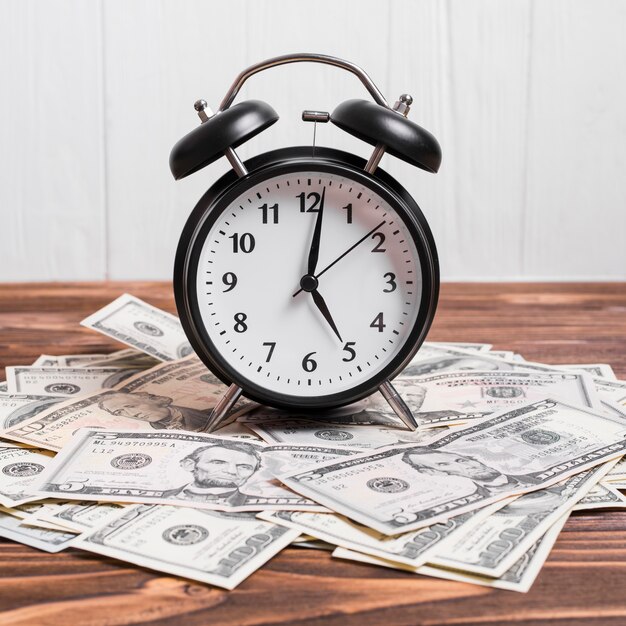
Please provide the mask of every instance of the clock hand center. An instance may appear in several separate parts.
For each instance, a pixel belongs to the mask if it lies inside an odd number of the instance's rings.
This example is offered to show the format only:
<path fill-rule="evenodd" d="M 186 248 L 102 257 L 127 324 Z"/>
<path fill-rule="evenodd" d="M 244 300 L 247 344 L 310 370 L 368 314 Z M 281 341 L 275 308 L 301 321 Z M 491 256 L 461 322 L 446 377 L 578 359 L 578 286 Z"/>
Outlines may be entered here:
<path fill-rule="evenodd" d="M 302 285 L 302 280 L 308 277 L 317 279 L 355 248 L 377 231 L 387 222 L 384 220 L 376 226 L 344 252 L 322 270 L 315 275 L 311 274 L 305 275 L 301 280 L 301 288 L 296 291 L 292 296 L 293 298 L 305 289 Z M 305 291 L 311 291 L 310 289 Z"/>

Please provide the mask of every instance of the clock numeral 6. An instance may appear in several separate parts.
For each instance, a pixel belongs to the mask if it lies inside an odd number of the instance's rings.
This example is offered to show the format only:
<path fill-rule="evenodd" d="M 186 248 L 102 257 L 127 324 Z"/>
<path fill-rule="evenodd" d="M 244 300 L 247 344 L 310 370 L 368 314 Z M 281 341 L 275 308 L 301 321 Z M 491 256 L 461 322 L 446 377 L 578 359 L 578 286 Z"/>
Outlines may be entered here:
<path fill-rule="evenodd" d="M 376 315 L 376 316 L 370 325 L 370 327 L 375 328 L 377 328 L 379 332 L 383 332 L 383 330 L 386 326 L 386 324 L 384 324 L 383 317 L 383 313 L 381 312 Z"/>
<path fill-rule="evenodd" d="M 343 348 L 344 351 L 348 352 L 349 356 L 347 358 L 343 358 L 342 361 L 346 362 L 350 362 L 355 359 L 356 355 L 356 351 L 351 347 L 357 344 L 355 343 L 357 342 L 346 342 L 346 343 Z"/>
<path fill-rule="evenodd" d="M 269 346 L 269 349 L 267 357 L 265 363 L 270 362 L 271 359 L 276 345 L 276 342 L 263 342 L 262 346 Z"/>
<path fill-rule="evenodd" d="M 396 290 L 397 286 L 396 281 L 395 283 L 396 276 L 393 272 L 388 272 L 384 274 L 384 278 L 386 278 L 387 279 L 386 284 L 388 284 L 389 288 L 382 289 L 384 293 L 390 293 Z"/>
<path fill-rule="evenodd" d="M 321 194 L 316 192 L 311 192 L 306 195 L 304 191 L 296 196 L 300 201 L 300 213 L 309 212 L 319 212 L 318 206 L 321 201 Z M 306 205 L 306 200 L 310 200 L 311 202 L 307 209 Z"/>
<path fill-rule="evenodd" d="M 222 277 L 222 281 L 227 288 L 222 293 L 226 293 L 232 290 L 236 286 L 237 282 L 237 276 L 232 272 L 226 272 Z"/>
<path fill-rule="evenodd" d="M 385 235 L 380 232 L 376 232 L 372 234 L 371 238 L 375 240 L 378 239 L 378 243 L 375 246 L 370 252 L 375 252 L 384 253 L 387 249 L 381 247 L 385 240 Z"/>
<path fill-rule="evenodd" d="M 272 214 L 272 224 L 278 224 L 278 203 L 273 204 L 275 205 L 269 207 L 265 204 L 257 208 L 262 211 L 262 223 L 267 225 L 268 221 L 268 215 L 271 210 Z"/>
<path fill-rule="evenodd" d="M 247 315 L 243 312 L 239 312 L 234 315 L 234 319 L 235 323 L 233 329 L 234 327 L 235 332 L 242 333 L 246 331 L 248 327 L 245 321 L 247 319 Z"/>
<path fill-rule="evenodd" d="M 317 366 L 317 362 L 311 358 L 317 352 L 313 352 L 306 354 L 302 361 L 302 366 L 303 370 L 310 373 L 316 370 Z"/>
<path fill-rule="evenodd" d="M 241 252 L 245 253 L 249 253 L 253 251 L 255 246 L 255 241 L 254 236 L 250 233 L 245 233 L 241 235 L 235 233 L 228 238 L 233 239 L 233 253 L 238 253 L 241 249 Z"/>

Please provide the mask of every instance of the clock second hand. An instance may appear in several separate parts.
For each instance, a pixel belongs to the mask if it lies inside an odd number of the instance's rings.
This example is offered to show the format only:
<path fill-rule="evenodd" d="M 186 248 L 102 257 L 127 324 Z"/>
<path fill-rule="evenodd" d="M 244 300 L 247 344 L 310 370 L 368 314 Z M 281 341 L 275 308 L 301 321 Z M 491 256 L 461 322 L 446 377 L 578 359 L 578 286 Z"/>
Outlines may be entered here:
<path fill-rule="evenodd" d="M 364 236 L 344 252 L 317 274 L 313 278 L 317 279 L 334 265 L 345 256 L 369 237 L 386 223 L 386 220 L 384 220 Z M 304 291 L 302 287 L 291 296 L 293 297 L 297 296 L 300 292 Z"/>

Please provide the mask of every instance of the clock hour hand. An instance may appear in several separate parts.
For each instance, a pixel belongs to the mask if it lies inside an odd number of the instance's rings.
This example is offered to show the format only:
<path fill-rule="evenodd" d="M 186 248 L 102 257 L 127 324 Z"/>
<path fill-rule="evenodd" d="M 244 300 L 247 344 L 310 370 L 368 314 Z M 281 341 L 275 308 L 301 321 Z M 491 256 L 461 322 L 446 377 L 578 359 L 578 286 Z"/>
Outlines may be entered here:
<path fill-rule="evenodd" d="M 335 323 L 329 310 L 324 299 L 317 289 L 315 289 L 310 292 L 313 298 L 314 303 L 328 323 L 341 342 L 343 343 L 343 341 Z"/>

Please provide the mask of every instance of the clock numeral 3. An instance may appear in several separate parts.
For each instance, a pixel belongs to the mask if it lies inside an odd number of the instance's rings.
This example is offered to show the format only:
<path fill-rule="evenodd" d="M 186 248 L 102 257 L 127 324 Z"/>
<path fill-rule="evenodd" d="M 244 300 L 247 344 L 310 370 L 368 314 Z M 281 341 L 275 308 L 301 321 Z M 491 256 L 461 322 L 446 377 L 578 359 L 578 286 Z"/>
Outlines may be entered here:
<path fill-rule="evenodd" d="M 309 212 L 319 212 L 318 206 L 321 201 L 322 194 L 315 192 L 311 192 L 306 195 L 304 191 L 296 196 L 300 201 L 300 213 Z M 308 207 L 306 207 L 306 200 L 312 201 Z"/>
<path fill-rule="evenodd" d="M 302 361 L 302 368 L 307 372 L 312 372 L 316 370 L 317 366 L 317 362 L 311 358 L 317 352 L 313 352 L 306 354 Z"/>
<path fill-rule="evenodd" d="M 370 325 L 370 327 L 375 328 L 377 328 L 379 332 L 383 332 L 383 330 L 386 326 L 386 324 L 384 324 L 383 317 L 383 313 L 381 312 L 376 315 L 376 316 Z"/>
<path fill-rule="evenodd" d="M 255 241 L 254 236 L 250 233 L 245 233 L 241 235 L 235 233 L 228 238 L 233 239 L 233 253 L 237 253 L 240 251 L 244 253 L 249 253 L 253 251 L 255 246 Z"/>
<path fill-rule="evenodd" d="M 235 323 L 233 329 L 234 327 L 235 332 L 242 333 L 246 331 L 248 327 L 245 321 L 247 319 L 247 315 L 243 312 L 239 312 L 234 315 L 234 319 Z"/>
<path fill-rule="evenodd" d="M 350 362 L 355 359 L 356 355 L 356 351 L 351 347 L 357 344 L 355 343 L 357 342 L 346 342 L 346 343 L 343 348 L 344 351 L 348 352 L 349 356 L 347 358 L 343 358 L 342 361 L 346 362 Z"/>
<path fill-rule="evenodd" d="M 386 249 L 381 247 L 385 240 L 385 236 L 384 234 L 379 232 L 374 232 L 371 237 L 375 240 L 378 239 L 378 243 L 375 246 L 371 251 L 372 252 L 378 252 L 383 253 L 387 250 Z"/>
<path fill-rule="evenodd" d="M 384 278 L 388 279 L 387 280 L 386 283 L 388 284 L 390 288 L 387 288 L 383 289 L 383 292 L 388 293 L 390 293 L 396 290 L 397 286 L 396 281 L 395 283 L 396 276 L 394 273 L 390 272 L 384 274 Z"/>
<path fill-rule="evenodd" d="M 269 346 L 269 349 L 267 357 L 265 363 L 270 362 L 271 359 L 276 345 L 276 342 L 263 342 L 262 346 Z"/>
<path fill-rule="evenodd" d="M 262 211 L 262 223 L 267 225 L 268 221 L 268 215 L 271 210 L 272 214 L 272 224 L 278 224 L 278 203 L 273 204 L 275 205 L 269 207 L 265 204 L 258 208 Z"/>
<path fill-rule="evenodd" d="M 236 286 L 237 282 L 237 276 L 232 272 L 226 272 L 222 277 L 222 282 L 228 287 L 222 293 L 226 293 L 232 290 Z"/>

